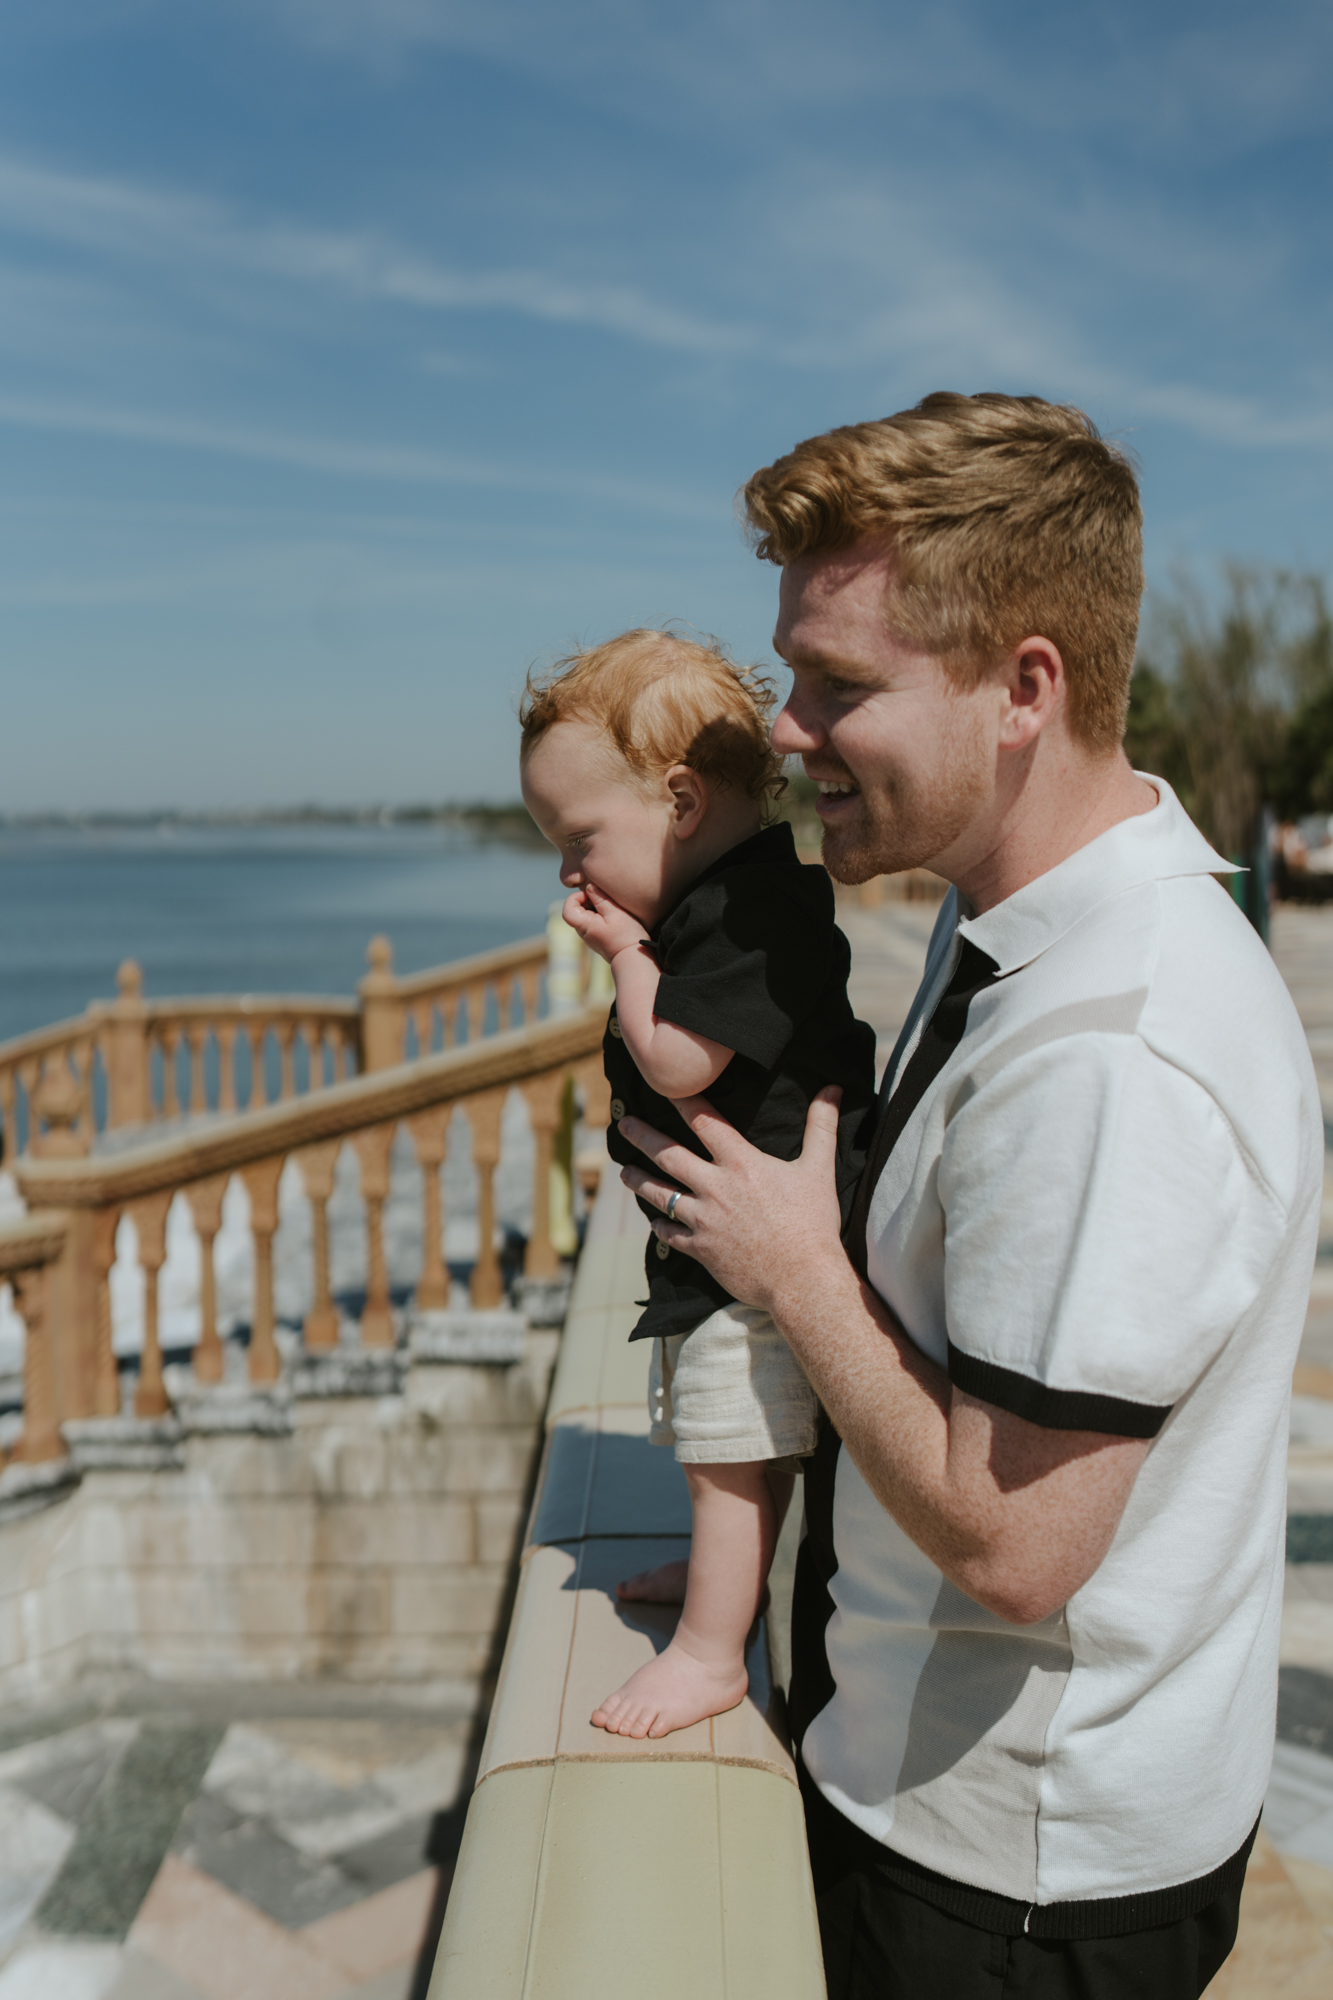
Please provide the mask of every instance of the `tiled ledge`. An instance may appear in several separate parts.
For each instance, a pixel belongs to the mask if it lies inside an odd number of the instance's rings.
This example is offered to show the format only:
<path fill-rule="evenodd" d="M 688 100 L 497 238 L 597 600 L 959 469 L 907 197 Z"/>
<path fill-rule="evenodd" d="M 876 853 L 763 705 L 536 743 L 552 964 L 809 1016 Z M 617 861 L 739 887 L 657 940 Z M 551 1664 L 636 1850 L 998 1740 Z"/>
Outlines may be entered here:
<path fill-rule="evenodd" d="M 617 1605 L 613 1586 L 622 1576 L 688 1549 L 689 1509 L 683 1478 L 671 1455 L 647 1444 L 645 1343 L 627 1344 L 643 1282 L 644 1222 L 614 1176 L 607 1175 L 579 1267 L 548 1411 L 548 1436 L 501 1674 L 430 1989 L 430 2000 L 624 2000 L 676 2000 L 683 1990 L 706 2000 L 820 2000 L 824 1988 L 801 1805 L 761 1626 L 749 1653 L 750 1694 L 735 1711 L 654 1742 L 607 1736 L 587 1721 L 597 1701 L 666 1644 L 677 1614 L 669 1608 Z"/>

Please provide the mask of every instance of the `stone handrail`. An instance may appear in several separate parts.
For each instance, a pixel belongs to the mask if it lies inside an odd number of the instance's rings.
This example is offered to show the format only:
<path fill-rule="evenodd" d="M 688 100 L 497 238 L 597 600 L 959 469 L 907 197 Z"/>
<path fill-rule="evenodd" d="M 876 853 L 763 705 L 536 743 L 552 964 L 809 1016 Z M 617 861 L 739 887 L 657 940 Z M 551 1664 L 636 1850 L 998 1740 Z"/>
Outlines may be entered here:
<path fill-rule="evenodd" d="M 410 1028 L 417 1054 L 426 1055 L 438 1043 L 444 1048 L 485 1034 L 491 1009 L 500 1032 L 513 1024 L 515 988 L 520 996 L 524 1022 L 532 1022 L 538 1015 L 541 981 L 548 963 L 548 939 L 544 935 L 404 977 L 393 974 L 390 942 L 382 936 L 372 940 L 367 953 L 370 970 L 358 987 L 364 1022 L 365 1067 L 372 1070 L 406 1059 Z"/>
<path fill-rule="evenodd" d="M 479 1247 L 471 1278 L 471 1304 L 482 1310 L 500 1305 L 504 1286 L 494 1243 L 494 1173 L 500 1159 L 500 1117 L 510 1088 L 522 1091 L 533 1135 L 532 1222 L 525 1255 L 525 1276 L 551 1280 L 561 1267 L 550 1224 L 551 1165 L 572 1077 L 583 1087 L 585 1125 L 605 1127 L 610 1107 L 600 1061 L 605 1010 L 591 1006 L 221 1120 L 202 1122 L 126 1151 L 88 1156 L 75 1150 L 20 1157 L 13 1171 L 31 1213 L 22 1226 L 40 1236 L 43 1215 L 60 1216 L 60 1249 L 50 1265 L 40 1332 L 29 1320 L 28 1362 L 45 1370 L 53 1385 L 54 1420 L 38 1436 L 26 1414 L 21 1454 L 30 1460 L 60 1453 L 59 1423 L 120 1412 L 120 1390 L 111 1337 L 110 1277 L 122 1215 L 135 1223 L 144 1282 L 143 1342 L 134 1407 L 136 1416 L 155 1419 L 168 1409 L 158 1332 L 158 1278 L 166 1259 L 166 1217 L 178 1195 L 187 1201 L 201 1246 L 200 1332 L 192 1364 L 200 1382 L 220 1382 L 224 1359 L 217 1321 L 213 1250 L 229 1178 L 239 1174 L 248 1192 L 254 1248 L 254 1295 L 248 1367 L 252 1384 L 274 1384 L 282 1371 L 275 1335 L 272 1259 L 280 1179 L 288 1159 L 296 1161 L 311 1205 L 314 1266 L 313 1301 L 302 1326 L 305 1348 L 316 1352 L 337 1346 L 339 1321 L 330 1289 L 327 1207 L 343 1140 L 357 1151 L 366 1216 L 367 1286 L 360 1331 L 364 1348 L 391 1348 L 395 1342 L 381 1222 L 398 1124 L 408 1130 L 423 1174 L 423 1257 L 413 1303 L 418 1311 L 442 1311 L 449 1303 L 449 1278 L 443 1261 L 440 1175 L 455 1107 L 468 1119 L 478 1183 Z"/>
<path fill-rule="evenodd" d="M 688 1549 L 689 1499 L 673 1456 L 646 1441 L 647 1343 L 627 1343 L 643 1284 L 644 1222 L 617 1179 L 607 1175 L 596 1201 L 570 1304 L 548 1414 L 547 1442 L 501 1672 L 435 1962 L 428 2000 L 585 1999 L 633 1992 L 636 2000 L 725 1995 L 731 2000 L 821 2000 L 825 1990 L 801 1803 L 761 1624 L 749 1655 L 750 1696 L 732 1712 L 655 1742 L 609 1737 L 587 1721 L 596 1702 L 666 1642 L 677 1614 L 665 1607 L 617 1607 L 615 1580 Z"/>
<path fill-rule="evenodd" d="M 84 1014 L 0 1044 L 0 1112 L 6 1151 L 12 1158 L 26 1125 L 26 1152 L 60 1157 L 88 1152 L 99 1129 L 131 1128 L 208 1111 L 229 1114 L 269 1102 L 269 1050 L 279 1103 L 364 1071 L 375 1071 L 516 1025 L 516 994 L 525 1026 L 539 1015 L 550 940 L 542 936 L 402 978 L 394 974 L 389 940 L 373 938 L 358 997 L 248 994 L 146 999 L 139 966 L 128 960 L 118 969 L 118 998 L 92 1002 Z M 104 1089 L 95 1087 L 99 1063 Z"/>

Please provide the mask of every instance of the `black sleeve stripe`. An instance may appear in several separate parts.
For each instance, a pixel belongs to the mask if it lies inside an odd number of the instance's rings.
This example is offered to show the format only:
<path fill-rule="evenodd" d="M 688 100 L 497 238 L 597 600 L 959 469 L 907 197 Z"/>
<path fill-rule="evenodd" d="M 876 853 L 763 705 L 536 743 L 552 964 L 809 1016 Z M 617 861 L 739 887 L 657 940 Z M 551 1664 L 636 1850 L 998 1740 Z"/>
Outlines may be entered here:
<path fill-rule="evenodd" d="M 1155 1438 L 1170 1412 L 1170 1406 L 1153 1406 L 1105 1395 L 1049 1388 L 1019 1373 L 961 1351 L 950 1341 L 948 1349 L 948 1371 L 951 1381 L 971 1395 L 1045 1429 L 1092 1432 L 1143 1439 Z"/>

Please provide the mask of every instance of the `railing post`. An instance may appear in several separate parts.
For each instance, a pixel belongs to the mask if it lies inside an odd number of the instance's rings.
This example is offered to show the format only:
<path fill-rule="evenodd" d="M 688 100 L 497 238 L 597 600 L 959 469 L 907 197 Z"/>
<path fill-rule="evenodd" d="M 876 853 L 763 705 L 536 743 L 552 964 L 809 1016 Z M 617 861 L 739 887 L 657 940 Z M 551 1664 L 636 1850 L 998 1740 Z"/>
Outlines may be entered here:
<path fill-rule="evenodd" d="M 195 1183 L 186 1190 L 200 1244 L 200 1297 L 201 1327 L 193 1358 L 193 1372 L 200 1382 L 221 1383 L 224 1375 L 224 1355 L 217 1325 L 216 1299 L 215 1240 L 221 1226 L 222 1207 L 229 1176 L 223 1174 Z"/>
<path fill-rule="evenodd" d="M 407 1122 L 422 1173 L 423 1185 L 423 1246 L 421 1272 L 414 1292 L 414 1302 L 417 1310 L 444 1310 L 449 1304 L 450 1282 L 443 1256 L 443 1220 L 440 1169 L 447 1154 L 452 1105 L 445 1105 L 410 1118 Z"/>
<path fill-rule="evenodd" d="M 116 1237 L 121 1211 L 114 1207 L 94 1210 L 91 1229 L 91 1257 L 93 1280 L 93 1324 L 94 1340 L 92 1414 L 99 1416 L 117 1416 L 121 1409 L 120 1381 L 113 1345 L 109 1276 L 116 1259 Z"/>
<path fill-rule="evenodd" d="M 392 948 L 386 936 L 378 935 L 371 940 L 367 950 L 367 958 L 370 969 L 358 985 L 362 1015 L 362 1055 L 364 1070 L 370 1072 L 394 1066 L 402 1061 L 404 1012 L 392 966 Z"/>
<path fill-rule="evenodd" d="M 335 1347 L 338 1339 L 338 1314 L 331 1295 L 327 1203 L 334 1190 L 340 1141 L 331 1141 L 302 1149 L 296 1156 L 311 1209 L 313 1277 L 312 1304 L 303 1321 L 303 1344 L 310 1351 L 326 1351 Z"/>
<path fill-rule="evenodd" d="M 468 1099 L 464 1107 L 471 1127 L 473 1160 L 477 1176 L 478 1210 L 478 1252 L 471 1278 L 470 1292 L 472 1305 L 480 1311 L 499 1307 L 503 1299 L 503 1281 L 494 1243 L 495 1219 L 494 1192 L 494 1173 L 500 1157 L 500 1130 L 505 1094 L 503 1090 L 493 1090 Z"/>
<path fill-rule="evenodd" d="M 589 1136 L 596 1134 L 600 1143 L 592 1145 L 578 1156 L 574 1166 L 589 1206 L 596 1199 L 604 1172 L 610 1164 L 605 1145 L 605 1135 L 610 1123 L 611 1090 L 600 1057 L 579 1065 L 577 1076 L 583 1095 L 582 1123 Z"/>
<path fill-rule="evenodd" d="M 11 1280 L 15 1303 L 25 1322 L 24 1379 L 24 1429 L 13 1456 L 24 1463 L 41 1463 L 62 1457 L 66 1450 L 60 1434 L 48 1324 L 49 1267 L 44 1265 L 14 1274 Z"/>
<path fill-rule="evenodd" d="M 169 1404 L 163 1381 L 158 1312 L 158 1279 L 166 1257 L 165 1230 L 167 1215 L 174 1196 L 173 1191 L 166 1190 L 137 1200 L 130 1207 L 138 1239 L 140 1264 L 144 1275 L 143 1337 L 138 1383 L 134 1403 L 135 1416 L 142 1418 L 156 1418 L 166 1414 Z"/>
<path fill-rule="evenodd" d="M 142 1124 L 150 1118 L 147 1011 L 142 992 L 142 973 L 136 961 L 126 959 L 117 972 L 118 997 L 109 1010 L 110 1026 L 107 1042 L 108 1127 Z"/>
<path fill-rule="evenodd" d="M 556 1137 L 567 1079 L 558 1073 L 533 1078 L 521 1086 L 528 1108 L 534 1143 L 532 1198 L 532 1220 L 524 1265 L 525 1276 L 545 1279 L 559 1274 L 561 1256 L 553 1239 L 553 1224 L 564 1231 L 573 1230 L 568 1182 L 559 1183 L 555 1154 Z"/>
<path fill-rule="evenodd" d="M 366 1211 L 367 1251 L 367 1290 L 361 1321 L 361 1344 L 370 1347 L 393 1346 L 393 1331 L 382 1228 L 383 1205 L 389 1190 L 391 1153 L 396 1127 L 388 1124 L 356 1135 L 353 1142 L 360 1162 L 361 1189 Z"/>
<path fill-rule="evenodd" d="M 248 1371 L 250 1381 L 258 1386 L 278 1381 L 281 1369 L 275 1338 L 272 1243 L 278 1224 L 278 1189 L 284 1158 L 262 1160 L 241 1170 L 249 1194 L 254 1252 L 254 1291 Z"/>

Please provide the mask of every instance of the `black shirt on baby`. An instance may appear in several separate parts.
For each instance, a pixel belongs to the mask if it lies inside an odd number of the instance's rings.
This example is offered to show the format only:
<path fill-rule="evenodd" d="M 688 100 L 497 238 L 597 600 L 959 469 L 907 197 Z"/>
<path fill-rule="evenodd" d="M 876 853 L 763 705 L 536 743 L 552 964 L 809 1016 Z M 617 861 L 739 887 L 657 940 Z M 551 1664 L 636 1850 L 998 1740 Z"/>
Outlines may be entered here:
<path fill-rule="evenodd" d="M 651 936 L 661 970 L 654 1015 L 736 1051 L 726 1068 L 703 1095 L 754 1146 L 778 1158 L 794 1159 L 802 1149 L 807 1111 L 812 1098 L 826 1085 L 842 1085 L 836 1173 L 843 1223 L 847 1220 L 871 1133 L 861 1131 L 874 1104 L 875 1033 L 853 1015 L 846 990 L 850 947 L 835 922 L 833 885 L 823 868 L 800 864 L 789 824 L 769 826 L 725 853 L 699 877 Z M 686 1333 L 732 1298 L 698 1261 L 649 1237 L 646 1261 L 649 1298 L 630 1339 Z M 616 1120 L 631 1114 L 704 1158 L 708 1154 L 670 1101 L 649 1088 L 628 1052 L 613 1008 L 604 1044 L 605 1069 L 612 1091 L 611 1157 L 620 1164 L 653 1165 L 617 1131 Z M 653 1217 L 661 1210 L 639 1203 Z"/>

